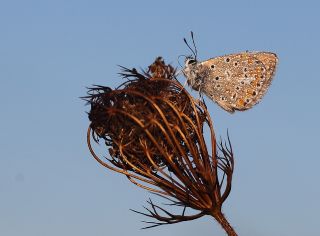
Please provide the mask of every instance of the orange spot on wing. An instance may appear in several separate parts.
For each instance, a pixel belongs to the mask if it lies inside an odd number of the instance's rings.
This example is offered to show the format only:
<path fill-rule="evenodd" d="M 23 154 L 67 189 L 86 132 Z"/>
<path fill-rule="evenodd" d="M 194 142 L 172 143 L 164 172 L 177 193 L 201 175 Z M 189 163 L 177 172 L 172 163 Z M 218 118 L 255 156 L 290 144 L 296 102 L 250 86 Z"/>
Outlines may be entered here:
<path fill-rule="evenodd" d="M 247 95 L 251 96 L 254 90 L 252 89 L 247 89 L 246 91 L 246 95 Z"/>
<path fill-rule="evenodd" d="M 244 100 L 240 98 L 239 98 L 236 103 L 238 107 L 243 107 L 244 105 Z"/>

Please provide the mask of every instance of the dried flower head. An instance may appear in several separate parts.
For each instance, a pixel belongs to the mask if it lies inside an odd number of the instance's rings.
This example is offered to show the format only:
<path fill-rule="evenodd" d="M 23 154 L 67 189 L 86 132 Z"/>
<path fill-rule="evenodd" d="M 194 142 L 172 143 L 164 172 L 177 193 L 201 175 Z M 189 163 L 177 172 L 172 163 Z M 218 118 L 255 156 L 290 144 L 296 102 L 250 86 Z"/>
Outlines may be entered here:
<path fill-rule="evenodd" d="M 175 78 L 175 71 L 170 65 L 166 65 L 160 56 L 149 68 L 147 72 L 140 73 L 134 69 L 123 68 L 122 76 L 129 80 L 113 91 L 110 87 L 98 86 L 89 89 L 89 95 L 85 98 L 91 106 L 89 117 L 91 123 L 88 130 L 87 141 L 92 155 L 102 165 L 127 176 L 131 182 L 171 201 L 171 205 L 183 207 L 181 214 L 176 215 L 148 200 L 149 208 L 145 208 L 147 213 L 137 212 L 154 219 L 147 228 L 195 219 L 205 215 L 211 215 L 219 222 L 229 235 L 237 235 L 225 218 L 221 211 L 222 205 L 230 193 L 234 165 L 233 154 L 229 138 L 227 143 L 216 143 L 212 121 L 204 103 L 193 98 Z M 106 162 L 97 156 L 93 149 L 91 143 L 91 137 L 98 143 L 102 138 L 109 149 L 109 157 Z M 209 150 L 204 135 L 205 128 L 210 132 Z M 199 212 L 193 215 L 186 215 L 186 208 L 191 208 Z"/>

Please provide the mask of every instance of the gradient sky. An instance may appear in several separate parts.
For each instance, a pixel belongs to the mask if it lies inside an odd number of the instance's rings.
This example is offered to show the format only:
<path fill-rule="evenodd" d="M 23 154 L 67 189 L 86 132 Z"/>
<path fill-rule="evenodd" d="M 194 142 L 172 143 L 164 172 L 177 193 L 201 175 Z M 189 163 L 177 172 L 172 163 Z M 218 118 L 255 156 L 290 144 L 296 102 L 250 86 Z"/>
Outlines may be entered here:
<path fill-rule="evenodd" d="M 218 224 L 209 217 L 194 221 L 147 230 L 140 230 L 146 218 L 131 212 L 129 208 L 141 210 L 150 194 L 130 183 L 125 177 L 103 168 L 90 156 L 85 139 L 88 120 L 85 112 L 89 109 L 79 97 L 86 94 L 86 85 L 99 84 L 114 87 L 124 81 L 116 74 L 120 71 L 117 65 L 129 67 L 146 68 L 158 56 L 163 56 L 166 61 L 178 67 L 177 55 L 191 53 L 181 39 L 189 36 L 190 30 L 194 30 L 200 61 L 216 56 L 248 50 L 272 51 L 279 55 L 279 65 L 275 79 L 263 101 L 251 110 L 231 115 L 207 99 L 207 104 L 214 121 L 217 135 L 225 137 L 228 128 L 235 153 L 236 163 L 232 193 L 222 209 L 240 236 L 319 236 L 320 188 L 319 128 L 320 114 L 319 103 L 320 69 L 320 1 L 282 1 L 278 0 L 260 1 L 94 1 L 75 0 L 35 1 L 1 0 L 0 5 L 0 114 L 0 236 L 48 236 L 75 235 L 79 236 L 136 235 L 170 236 L 225 235 Z"/>

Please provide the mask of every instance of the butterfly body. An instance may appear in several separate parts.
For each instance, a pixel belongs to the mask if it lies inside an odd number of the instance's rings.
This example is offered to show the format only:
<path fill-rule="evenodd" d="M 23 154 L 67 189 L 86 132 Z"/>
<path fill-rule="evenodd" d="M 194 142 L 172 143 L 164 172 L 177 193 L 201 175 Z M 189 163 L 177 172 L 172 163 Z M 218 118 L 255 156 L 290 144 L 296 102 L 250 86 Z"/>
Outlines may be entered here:
<path fill-rule="evenodd" d="M 185 62 L 185 66 L 183 72 L 187 79 L 187 83 L 195 90 L 199 91 L 207 96 L 214 101 L 225 110 L 232 113 L 236 110 L 243 111 L 249 109 L 259 102 L 265 94 L 270 85 L 273 78 L 278 60 L 276 54 L 269 52 L 241 52 L 243 53 L 232 54 L 216 57 L 199 63 L 195 58 L 188 57 Z"/>

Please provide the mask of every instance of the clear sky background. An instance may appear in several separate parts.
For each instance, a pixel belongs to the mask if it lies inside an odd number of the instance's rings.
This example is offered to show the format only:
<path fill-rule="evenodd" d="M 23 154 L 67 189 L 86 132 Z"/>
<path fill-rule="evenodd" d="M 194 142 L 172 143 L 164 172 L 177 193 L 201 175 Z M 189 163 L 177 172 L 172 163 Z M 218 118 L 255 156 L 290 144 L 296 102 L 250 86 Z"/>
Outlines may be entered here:
<path fill-rule="evenodd" d="M 214 120 L 217 135 L 225 137 L 228 128 L 235 153 L 236 165 L 232 192 L 222 209 L 240 236 L 319 236 L 320 188 L 319 124 L 320 52 L 320 1 L 166 1 L 89 1 L 79 0 L 31 1 L 1 0 L 0 5 L 0 180 L 0 236 L 50 236 L 75 235 L 79 236 L 136 235 L 170 236 L 225 235 L 218 225 L 210 216 L 194 221 L 147 230 L 140 230 L 146 218 L 131 212 L 129 208 L 141 210 L 150 194 L 132 184 L 123 176 L 102 168 L 90 155 L 86 145 L 86 130 L 89 123 L 85 112 L 89 109 L 79 97 L 86 94 L 86 86 L 97 84 L 115 87 L 123 81 L 117 74 L 119 64 L 128 67 L 146 68 L 158 55 L 177 67 L 177 55 L 191 53 L 181 39 L 189 36 L 190 30 L 194 30 L 200 61 L 216 56 L 248 50 L 272 51 L 279 55 L 279 65 L 275 79 L 263 101 L 251 110 L 231 115 L 207 99 L 207 104 Z"/>

